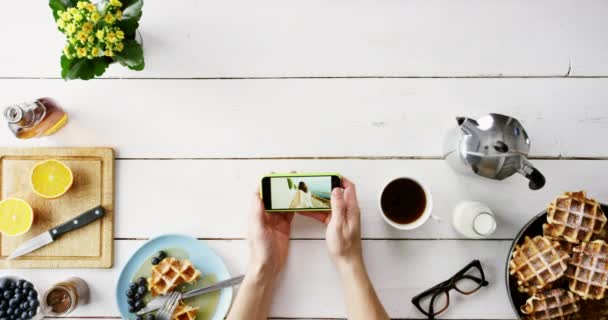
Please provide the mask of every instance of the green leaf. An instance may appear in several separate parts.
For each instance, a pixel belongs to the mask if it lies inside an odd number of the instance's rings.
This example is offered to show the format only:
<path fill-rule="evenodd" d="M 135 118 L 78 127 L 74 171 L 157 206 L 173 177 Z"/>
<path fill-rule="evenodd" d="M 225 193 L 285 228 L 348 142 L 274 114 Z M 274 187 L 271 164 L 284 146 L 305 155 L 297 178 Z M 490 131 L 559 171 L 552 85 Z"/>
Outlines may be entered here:
<path fill-rule="evenodd" d="M 49 0 L 49 5 L 52 10 L 53 16 L 55 20 L 56 21 L 59 17 L 57 13 L 59 11 L 65 11 L 69 8 L 76 6 L 77 2 L 77 0 Z"/>
<path fill-rule="evenodd" d="M 130 69 L 139 71 L 144 69 L 145 65 L 144 57 L 143 53 L 143 49 L 137 41 L 133 40 L 124 40 L 124 49 L 120 52 L 114 52 L 114 60 L 119 62 L 123 65 L 129 67 Z"/>
<path fill-rule="evenodd" d="M 64 55 L 61 56 L 62 78 L 65 80 L 79 79 L 86 80 L 92 79 L 97 76 L 101 76 L 112 61 L 112 60 L 106 57 L 100 57 L 92 59 L 83 58 L 75 59 L 69 59 Z"/>
<path fill-rule="evenodd" d="M 123 15 L 121 21 L 116 24 L 125 32 L 125 34 L 127 39 L 134 39 L 136 30 L 139 26 L 139 21 L 142 15 L 143 0 L 122 0 L 123 6 Z"/>

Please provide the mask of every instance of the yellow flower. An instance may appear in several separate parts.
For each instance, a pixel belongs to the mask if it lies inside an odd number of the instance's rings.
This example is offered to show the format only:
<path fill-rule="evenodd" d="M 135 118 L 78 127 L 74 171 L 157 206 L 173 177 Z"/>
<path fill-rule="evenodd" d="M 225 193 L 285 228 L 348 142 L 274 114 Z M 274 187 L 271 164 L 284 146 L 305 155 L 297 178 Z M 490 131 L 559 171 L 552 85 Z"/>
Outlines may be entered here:
<path fill-rule="evenodd" d="M 78 40 L 76 38 L 70 37 L 68 41 L 72 44 L 76 44 Z"/>
<path fill-rule="evenodd" d="M 99 13 L 97 12 L 93 12 L 90 17 L 92 21 L 96 23 L 97 22 L 99 21 L 100 17 Z"/>
<path fill-rule="evenodd" d="M 86 56 L 87 55 L 87 51 L 86 48 L 80 47 L 82 48 L 77 48 L 76 51 L 78 57 L 81 58 Z"/>
<path fill-rule="evenodd" d="M 91 53 L 93 57 L 98 57 L 100 53 L 100 49 L 96 47 L 92 48 L 92 49 Z"/>
<path fill-rule="evenodd" d="M 95 12 L 96 10 L 96 6 L 94 4 L 90 3 L 88 5 L 87 3 L 86 9 L 90 12 Z"/>
<path fill-rule="evenodd" d="M 72 34 L 76 31 L 76 26 L 73 24 L 68 24 L 66 30 L 70 36 Z"/>
<path fill-rule="evenodd" d="M 69 47 L 67 44 L 63 49 L 63 51 L 64 55 L 69 56 L 70 52 L 69 54 Z"/>
<path fill-rule="evenodd" d="M 89 38 L 87 39 L 89 43 L 93 43 L 95 39 L 95 37 L 91 35 L 87 37 Z"/>
<path fill-rule="evenodd" d="M 64 29 L 65 27 L 65 21 L 61 18 L 60 17 L 57 21 L 57 25 L 60 29 Z"/>
<path fill-rule="evenodd" d="M 109 24 L 111 24 L 115 21 L 115 17 L 114 16 L 110 14 L 106 14 L 105 18 L 104 16 L 104 21 Z"/>
<path fill-rule="evenodd" d="M 77 13 L 73 15 L 75 20 L 77 21 L 81 21 L 83 18 L 82 14 L 81 13 Z"/>
<path fill-rule="evenodd" d="M 110 0 L 110 5 L 117 7 L 121 7 L 122 5 L 122 3 L 118 0 Z"/>
<path fill-rule="evenodd" d="M 117 30 L 116 33 L 116 37 L 120 40 L 124 39 L 125 35 L 123 31 L 121 30 Z"/>
<path fill-rule="evenodd" d="M 103 30 L 99 30 L 96 32 L 96 36 L 99 40 L 103 40 L 104 36 L 104 32 Z"/>
<path fill-rule="evenodd" d="M 124 48 L 124 44 L 121 42 L 117 43 L 115 46 L 115 50 L 118 52 L 122 52 L 122 51 Z"/>
<path fill-rule="evenodd" d="M 77 39 L 83 44 L 87 41 L 87 33 L 86 35 L 83 31 L 79 31 L 77 35 Z"/>
<path fill-rule="evenodd" d="M 121 10 L 117 10 L 115 14 L 115 16 L 117 20 L 121 20 L 122 18 L 122 14 L 123 14 Z"/>
<path fill-rule="evenodd" d="M 67 21 L 71 20 L 71 16 L 69 12 L 64 12 L 61 14 L 61 18 L 65 21 Z"/>
<path fill-rule="evenodd" d="M 72 16 L 77 14 L 78 13 L 79 13 L 78 9 L 77 9 L 73 7 L 69 9 L 69 12 Z"/>
<path fill-rule="evenodd" d="M 104 56 L 112 57 L 114 55 L 112 51 L 113 50 L 107 49 L 106 49 L 104 53 L 106 55 Z"/>
<path fill-rule="evenodd" d="M 86 32 L 84 33 L 89 34 L 93 29 L 93 25 L 91 23 L 87 22 L 83 24 L 82 28 L 83 32 Z"/>
<path fill-rule="evenodd" d="M 113 32 L 109 32 L 106 37 L 107 38 L 105 38 L 107 42 L 111 43 L 115 43 L 117 40 L 116 34 Z"/>
<path fill-rule="evenodd" d="M 77 8 L 79 9 L 83 9 L 87 6 L 87 2 L 81 1 L 80 0 L 77 4 Z"/>

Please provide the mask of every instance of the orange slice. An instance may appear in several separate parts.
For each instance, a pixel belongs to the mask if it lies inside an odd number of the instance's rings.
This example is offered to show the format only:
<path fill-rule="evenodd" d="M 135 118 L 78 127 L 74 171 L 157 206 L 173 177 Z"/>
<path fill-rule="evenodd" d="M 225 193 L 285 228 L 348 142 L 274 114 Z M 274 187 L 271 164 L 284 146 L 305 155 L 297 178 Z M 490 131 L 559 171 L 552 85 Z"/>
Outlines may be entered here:
<path fill-rule="evenodd" d="M 44 198 L 51 199 L 60 197 L 68 191 L 72 185 L 73 181 L 73 174 L 70 168 L 63 163 L 57 160 L 46 160 L 38 163 L 32 168 L 30 181 L 33 191 L 38 195 Z"/>
<path fill-rule="evenodd" d="M 29 231 L 33 222 L 33 211 L 30 205 L 25 200 L 14 198 L 9 198 L 0 202 L 0 232 L 8 236 L 16 236 L 21 235 Z"/>

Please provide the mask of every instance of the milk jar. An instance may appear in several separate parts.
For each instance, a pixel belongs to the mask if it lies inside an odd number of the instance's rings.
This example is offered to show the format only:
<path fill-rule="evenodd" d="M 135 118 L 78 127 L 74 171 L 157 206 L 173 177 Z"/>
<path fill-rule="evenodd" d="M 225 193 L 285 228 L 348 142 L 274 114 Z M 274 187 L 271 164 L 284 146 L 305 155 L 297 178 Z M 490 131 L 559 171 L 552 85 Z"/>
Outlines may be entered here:
<path fill-rule="evenodd" d="M 481 202 L 471 201 L 463 201 L 454 208 L 453 215 L 453 225 L 456 230 L 467 238 L 478 239 L 489 237 L 495 231 L 497 226 L 495 216 L 491 209 Z"/>

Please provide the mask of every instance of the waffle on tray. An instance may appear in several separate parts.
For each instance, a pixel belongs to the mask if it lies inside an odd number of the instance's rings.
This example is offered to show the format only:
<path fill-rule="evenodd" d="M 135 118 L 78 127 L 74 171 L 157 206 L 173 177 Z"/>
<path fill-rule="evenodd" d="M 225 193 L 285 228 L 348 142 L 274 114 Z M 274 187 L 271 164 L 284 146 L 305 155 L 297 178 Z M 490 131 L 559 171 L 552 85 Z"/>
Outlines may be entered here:
<path fill-rule="evenodd" d="M 547 222 L 542 226 L 543 234 L 531 238 L 526 236 L 521 244 L 515 245 L 509 264 L 509 273 L 517 280 L 518 291 L 528 294 L 529 298 L 521 308 L 524 318 L 528 320 L 541 319 L 608 320 L 608 244 L 604 241 L 608 239 L 607 219 L 599 202 L 588 197 L 584 191 L 566 192 L 554 199 L 547 209 Z"/>
<path fill-rule="evenodd" d="M 558 241 L 552 241 L 545 237 L 541 236 L 537 236 L 533 238 L 525 237 L 524 243 L 515 247 L 509 266 L 509 272 L 516 277 L 519 287 L 524 291 L 533 294 L 537 291 L 545 288 L 562 277 L 568 266 L 569 255 L 562 249 Z"/>
<path fill-rule="evenodd" d="M 553 289 L 536 293 L 526 301 L 526 302 L 521 308 L 521 312 L 525 315 L 523 319 L 530 320 L 561 319 L 569 319 L 579 310 L 579 306 L 577 303 L 580 297 L 569 291 L 560 288 L 558 289 Z"/>

